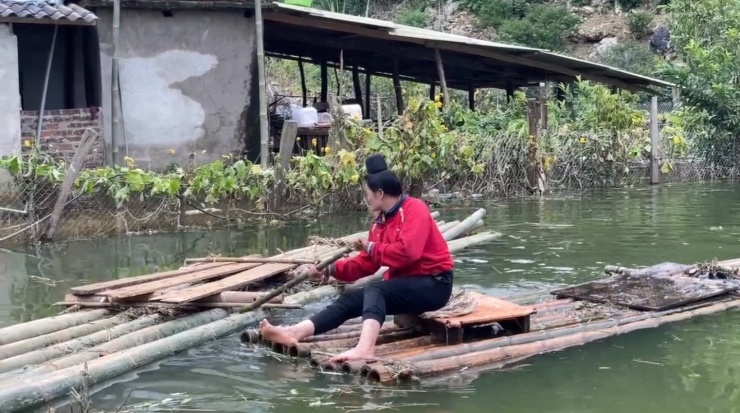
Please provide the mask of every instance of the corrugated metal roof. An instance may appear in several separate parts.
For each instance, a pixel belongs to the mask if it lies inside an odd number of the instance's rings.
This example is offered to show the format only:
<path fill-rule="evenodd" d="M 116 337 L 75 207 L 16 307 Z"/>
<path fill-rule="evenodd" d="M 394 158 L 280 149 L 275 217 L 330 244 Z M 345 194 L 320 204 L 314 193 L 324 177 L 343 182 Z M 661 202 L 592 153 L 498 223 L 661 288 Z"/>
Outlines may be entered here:
<path fill-rule="evenodd" d="M 391 22 L 357 16 L 348 15 L 281 3 L 270 4 L 274 12 L 300 15 L 306 17 L 331 20 L 338 23 L 362 26 L 381 31 L 401 41 L 421 43 L 431 47 L 445 47 L 449 50 L 453 50 L 457 47 L 465 47 L 463 53 L 485 57 L 491 54 L 498 54 L 501 60 L 508 57 L 520 65 L 544 68 L 551 71 L 572 76 L 580 73 L 585 78 L 603 77 L 612 79 L 614 83 L 622 83 L 668 87 L 676 85 L 656 78 L 648 77 L 609 66 L 587 61 L 546 50 L 488 41 L 431 30 L 396 24 Z"/>
<path fill-rule="evenodd" d="M 28 1 L 0 0 L 0 20 L 20 22 L 27 19 L 29 24 L 40 21 L 48 23 L 50 19 L 60 24 L 70 23 L 88 25 L 95 25 L 98 18 L 94 13 L 78 5 L 71 3 L 67 5 L 43 1 L 37 2 Z"/>

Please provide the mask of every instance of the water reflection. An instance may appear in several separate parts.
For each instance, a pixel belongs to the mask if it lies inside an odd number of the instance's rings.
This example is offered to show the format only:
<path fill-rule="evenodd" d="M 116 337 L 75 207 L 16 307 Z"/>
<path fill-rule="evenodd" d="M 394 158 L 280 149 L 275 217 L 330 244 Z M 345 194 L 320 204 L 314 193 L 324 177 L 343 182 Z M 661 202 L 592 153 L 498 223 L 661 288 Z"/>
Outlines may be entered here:
<path fill-rule="evenodd" d="M 240 345 L 236 334 L 174 356 L 125 377 L 94 394 L 96 407 L 115 411 L 123 403 L 139 412 L 153 403 L 166 410 L 202 409 L 225 412 L 289 412 L 320 408 L 340 411 L 373 410 L 394 407 L 405 412 L 475 412 L 494 409 L 499 412 L 626 412 L 631 410 L 685 412 L 693 411 L 734 412 L 740 405 L 739 381 L 740 338 L 731 327 L 740 323 L 740 313 L 733 312 L 625 335 L 532 359 L 519 368 L 496 372 L 465 371 L 454 377 L 427 380 L 421 385 L 392 389 L 376 389 L 355 378 L 315 372 L 300 362 L 282 362 L 267 353 Z M 457 283 L 499 296 L 550 288 L 598 278 L 604 265 L 644 266 L 666 261 L 687 263 L 738 257 L 740 234 L 740 187 L 702 184 L 611 191 L 582 196 L 560 195 L 539 199 L 500 201 L 487 204 L 486 227 L 505 234 L 499 241 L 456 254 Z M 276 227 L 254 226 L 238 231 L 187 232 L 74 243 L 52 248 L 17 249 L 15 253 L 0 252 L 0 326 L 52 314 L 51 303 L 62 299 L 67 287 L 90 280 L 107 280 L 179 266 L 185 257 L 219 253 L 223 255 L 270 254 L 304 245 L 309 235 L 337 236 L 366 229 L 367 215 L 359 214 L 347 217 L 329 217 L 317 222 L 298 222 Z M 446 220 L 461 219 L 479 205 L 464 205 L 442 210 Z M 290 321 L 302 317 L 326 303 L 319 303 L 281 318 Z"/>

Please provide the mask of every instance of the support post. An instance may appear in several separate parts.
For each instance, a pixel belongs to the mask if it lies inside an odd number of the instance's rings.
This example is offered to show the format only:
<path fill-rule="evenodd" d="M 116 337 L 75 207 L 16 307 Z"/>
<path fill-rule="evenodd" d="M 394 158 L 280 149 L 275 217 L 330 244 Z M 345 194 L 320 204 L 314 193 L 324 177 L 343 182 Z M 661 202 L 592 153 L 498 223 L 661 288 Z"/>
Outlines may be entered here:
<path fill-rule="evenodd" d="M 651 172 L 650 180 L 651 184 L 658 184 L 660 179 L 659 160 L 659 150 L 658 127 L 657 115 L 658 109 L 658 99 L 656 95 L 651 98 L 650 123 L 651 153 L 650 158 L 650 174 Z"/>
<path fill-rule="evenodd" d="M 443 63 L 442 62 L 441 55 L 438 48 L 435 48 L 434 50 L 437 69 L 440 80 L 440 83 L 443 96 L 443 102 L 444 112 L 448 112 L 449 108 L 450 101 L 446 82 Z"/>
<path fill-rule="evenodd" d="M 120 57 L 120 0 L 114 0 L 113 5 L 113 19 L 112 26 L 113 48 L 113 54 L 111 72 L 111 112 L 112 117 L 111 122 L 111 137 L 112 157 L 111 161 L 113 165 L 121 165 L 120 147 L 122 136 L 124 132 L 122 121 L 122 101 L 120 87 L 119 65 Z"/>
<path fill-rule="evenodd" d="M 538 134 L 540 115 L 537 99 L 531 97 L 528 102 L 529 144 L 527 160 L 527 179 L 530 190 L 533 193 L 543 194 L 545 190 L 545 182 L 544 171 L 539 160 L 538 151 Z"/>
<path fill-rule="evenodd" d="M 371 119 L 371 80 L 372 78 L 370 70 L 366 67 L 365 82 L 365 97 L 363 117 L 366 119 Z"/>
<path fill-rule="evenodd" d="M 396 100 L 397 111 L 398 115 L 402 115 L 405 108 L 404 107 L 402 88 L 401 86 L 398 62 L 398 58 L 394 55 L 393 60 L 393 72 L 392 74 Z"/>
<path fill-rule="evenodd" d="M 355 98 L 360 106 L 363 106 L 362 89 L 359 71 L 359 68 L 355 62 L 352 68 L 353 86 L 354 90 Z M 362 108 L 363 114 L 368 108 Z"/>
<path fill-rule="evenodd" d="M 326 59 L 320 61 L 320 79 L 321 83 L 320 102 L 328 102 L 328 65 Z"/>
<path fill-rule="evenodd" d="M 377 117 L 378 131 L 378 135 L 381 140 L 384 138 L 383 124 L 382 119 L 382 109 L 381 98 L 378 94 L 378 96 L 376 96 L 377 108 Z"/>
<path fill-rule="evenodd" d="M 429 87 L 429 99 L 433 101 L 435 99 L 436 91 L 436 84 L 430 84 Z"/>
<path fill-rule="evenodd" d="M 38 121 L 35 146 L 39 148 L 43 122 L 43 116 L 45 109 L 46 98 L 48 90 L 48 85 L 55 47 L 59 25 L 54 25 L 54 29 L 48 56 L 43 87 L 42 92 L 40 108 L 39 107 Z"/>
<path fill-rule="evenodd" d="M 468 87 L 468 99 L 469 109 L 472 111 L 476 110 L 475 109 L 475 94 L 476 90 L 471 83 Z"/>
<path fill-rule="evenodd" d="M 298 129 L 298 123 L 293 120 L 286 120 L 283 125 L 283 128 L 281 134 L 279 152 L 279 166 L 276 170 L 277 174 L 277 182 L 278 186 L 277 193 L 277 204 L 281 204 L 285 194 L 284 191 L 285 185 L 284 180 L 286 175 L 290 168 L 290 163 L 294 148 Z"/>
<path fill-rule="evenodd" d="M 268 168 L 268 128 L 265 73 L 264 62 L 264 45 L 263 30 L 262 9 L 261 0 L 255 0 L 255 9 L 257 53 L 258 79 L 259 87 L 258 93 L 259 97 L 260 149 L 260 156 L 261 166 L 264 170 Z"/>
<path fill-rule="evenodd" d="M 307 88 L 305 74 L 305 70 L 302 58 L 299 58 L 298 63 L 301 82 L 302 98 L 302 106 L 305 107 L 307 106 Z"/>

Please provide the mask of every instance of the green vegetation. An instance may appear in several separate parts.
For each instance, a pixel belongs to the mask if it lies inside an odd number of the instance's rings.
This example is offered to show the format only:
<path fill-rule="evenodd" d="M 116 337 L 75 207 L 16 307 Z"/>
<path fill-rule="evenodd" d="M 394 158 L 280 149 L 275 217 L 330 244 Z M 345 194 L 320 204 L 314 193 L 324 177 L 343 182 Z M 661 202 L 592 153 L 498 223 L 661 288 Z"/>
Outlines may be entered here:
<path fill-rule="evenodd" d="M 628 41 L 616 45 L 611 48 L 601 57 L 600 62 L 604 64 L 647 76 L 654 76 L 657 72 L 662 59 L 650 50 L 649 46 L 642 42 L 634 41 Z"/>
<path fill-rule="evenodd" d="M 627 20 L 628 26 L 631 32 L 637 40 L 645 37 L 650 34 L 652 30 L 651 25 L 653 21 L 653 17 L 649 13 L 638 11 L 629 14 Z"/>
<path fill-rule="evenodd" d="M 628 11 L 639 7 L 643 5 L 646 1 L 644 0 L 617 0 L 617 1 L 621 8 Z"/>
<path fill-rule="evenodd" d="M 558 51 L 565 51 L 567 44 L 567 36 L 574 32 L 580 22 L 580 18 L 569 11 L 564 7 L 539 4 L 528 7 L 524 18 L 507 20 L 501 26 L 499 32 L 500 39 L 505 42 Z"/>

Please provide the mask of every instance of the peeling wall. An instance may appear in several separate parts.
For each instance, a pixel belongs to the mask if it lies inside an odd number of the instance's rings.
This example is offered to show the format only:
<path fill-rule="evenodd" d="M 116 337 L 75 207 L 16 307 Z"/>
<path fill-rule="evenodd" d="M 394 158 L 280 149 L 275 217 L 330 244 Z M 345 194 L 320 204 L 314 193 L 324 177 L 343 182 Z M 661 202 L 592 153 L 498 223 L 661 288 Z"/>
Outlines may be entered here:
<path fill-rule="evenodd" d="M 120 40 L 120 77 L 122 100 L 123 121 L 129 154 L 141 167 L 162 168 L 174 161 L 181 165 L 185 164 L 190 153 L 195 152 L 198 164 L 216 159 L 227 153 L 239 154 L 245 149 L 247 130 L 253 130 L 258 118 L 247 114 L 257 109 L 257 100 L 251 105 L 255 53 L 254 20 L 237 11 L 174 11 L 173 17 L 164 17 L 159 11 L 123 9 L 121 13 Z M 105 140 L 110 144 L 111 132 L 111 104 L 112 10 L 101 9 L 96 12 L 99 18 L 98 27 L 100 43 Z M 172 149 L 175 155 L 168 153 Z"/>
<path fill-rule="evenodd" d="M 21 149 L 20 99 L 18 65 L 18 53 L 17 40 L 8 24 L 0 24 L 0 77 L 3 86 L 0 90 L 0 156 L 5 156 L 19 154 Z M 0 171 L 0 192 L 11 180 L 10 176 L 4 171 Z"/>

